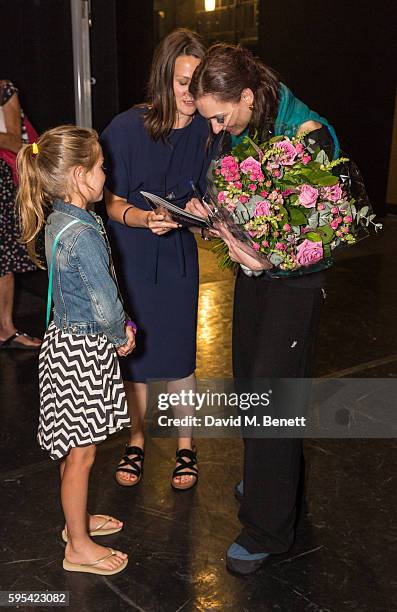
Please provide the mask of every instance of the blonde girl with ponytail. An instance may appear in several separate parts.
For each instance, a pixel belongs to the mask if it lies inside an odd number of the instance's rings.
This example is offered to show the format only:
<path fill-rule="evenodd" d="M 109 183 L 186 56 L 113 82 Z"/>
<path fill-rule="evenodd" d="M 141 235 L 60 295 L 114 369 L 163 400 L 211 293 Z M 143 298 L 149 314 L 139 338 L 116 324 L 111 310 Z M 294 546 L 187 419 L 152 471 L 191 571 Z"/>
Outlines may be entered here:
<path fill-rule="evenodd" d="M 38 433 L 38 441 L 41 447 L 49 452 L 51 458 L 60 462 L 61 496 L 66 525 L 61 534 L 66 544 L 63 566 L 65 570 L 110 575 L 120 572 L 127 566 L 127 554 L 95 543 L 90 536 L 106 536 L 120 531 L 124 523 L 105 514 L 89 514 L 87 510 L 88 480 L 95 456 L 96 444 L 112 433 L 130 425 L 122 379 L 117 358 L 130 354 L 135 346 L 134 324 L 128 319 L 119 296 L 109 248 L 101 219 L 87 209 L 88 205 L 101 199 L 104 181 L 103 158 L 96 132 L 67 124 L 45 132 L 36 143 L 22 147 L 17 158 L 19 181 L 17 203 L 22 231 L 22 241 L 27 244 L 29 255 L 35 263 L 44 267 L 36 248 L 37 238 L 45 227 L 45 256 L 49 277 L 46 331 L 39 358 L 40 411 Z"/>

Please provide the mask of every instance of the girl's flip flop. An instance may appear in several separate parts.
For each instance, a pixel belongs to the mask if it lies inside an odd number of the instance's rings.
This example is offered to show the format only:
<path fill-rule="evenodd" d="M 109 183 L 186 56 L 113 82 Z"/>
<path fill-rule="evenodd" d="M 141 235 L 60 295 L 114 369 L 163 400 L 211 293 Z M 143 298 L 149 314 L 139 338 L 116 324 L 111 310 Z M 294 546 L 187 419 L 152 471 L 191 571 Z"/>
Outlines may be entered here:
<path fill-rule="evenodd" d="M 79 572 L 91 573 L 101 575 L 113 575 L 118 573 L 124 570 L 128 563 L 128 558 L 123 561 L 121 565 L 117 568 L 112 570 L 107 570 L 98 568 L 97 565 L 102 562 L 113 556 L 117 555 L 117 552 L 110 548 L 108 548 L 109 554 L 101 558 L 90 564 L 82 564 L 72 563 L 68 561 L 64 557 L 63 563 L 63 567 L 66 571 Z"/>
<path fill-rule="evenodd" d="M 104 529 L 105 525 L 112 520 L 117 520 L 110 516 L 100 514 L 96 514 L 92 516 L 100 517 L 104 519 L 104 521 L 98 525 L 95 529 L 89 532 L 89 536 L 102 536 L 111 535 L 117 533 L 122 530 L 122 527 Z M 68 540 L 66 529 L 63 529 L 61 536 L 62 536 L 62 540 L 67 544 Z"/>

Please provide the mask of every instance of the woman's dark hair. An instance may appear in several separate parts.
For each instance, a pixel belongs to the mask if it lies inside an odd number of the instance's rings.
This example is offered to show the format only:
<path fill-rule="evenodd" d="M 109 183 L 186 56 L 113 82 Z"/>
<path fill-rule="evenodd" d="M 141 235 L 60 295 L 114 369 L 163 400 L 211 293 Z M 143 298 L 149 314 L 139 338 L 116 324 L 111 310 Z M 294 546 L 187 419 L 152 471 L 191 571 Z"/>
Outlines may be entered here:
<path fill-rule="evenodd" d="M 172 32 L 163 39 L 155 50 L 147 90 L 147 102 L 148 108 L 144 116 L 144 125 L 153 140 L 163 139 L 167 137 L 175 123 L 177 112 L 173 84 L 175 62 L 178 56 L 193 56 L 201 60 L 204 58 L 206 49 L 205 44 L 197 33 L 181 28 Z"/>
<path fill-rule="evenodd" d="M 254 92 L 254 106 L 249 128 L 256 130 L 261 134 L 264 130 L 272 127 L 277 115 L 279 79 L 275 72 L 267 66 L 258 58 L 254 57 L 249 50 L 237 45 L 219 43 L 210 47 L 204 59 L 195 71 L 190 85 L 189 90 L 195 100 L 203 96 L 211 94 L 223 101 L 240 102 L 242 90 L 249 88 Z"/>

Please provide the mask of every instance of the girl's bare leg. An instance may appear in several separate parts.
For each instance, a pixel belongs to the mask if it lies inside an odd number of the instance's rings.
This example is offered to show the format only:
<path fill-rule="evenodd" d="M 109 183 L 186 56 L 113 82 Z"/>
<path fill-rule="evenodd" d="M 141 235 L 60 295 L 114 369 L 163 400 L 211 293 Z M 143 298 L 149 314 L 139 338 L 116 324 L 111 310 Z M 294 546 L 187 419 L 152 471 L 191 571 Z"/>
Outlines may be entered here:
<path fill-rule="evenodd" d="M 95 444 L 85 447 L 73 448 L 64 461 L 64 467 L 60 469 L 62 474 L 61 489 L 61 498 L 68 534 L 68 541 L 66 545 L 65 556 L 66 560 L 72 563 L 92 563 L 110 553 L 108 548 L 96 544 L 89 537 L 87 529 L 87 502 L 89 475 L 94 462 L 96 449 Z M 117 554 L 97 565 L 98 568 L 112 570 L 120 566 L 127 555 L 117 550 Z"/>
<path fill-rule="evenodd" d="M 87 511 L 86 525 L 88 531 L 92 531 L 96 529 L 99 525 L 103 524 L 104 518 L 94 515 L 90 515 Z M 106 529 L 117 528 L 122 528 L 123 522 L 113 518 L 106 523 Z M 62 482 L 62 480 L 66 463 L 65 459 L 60 462 L 60 478 Z M 65 524 L 65 529 L 67 533 L 67 528 Z"/>

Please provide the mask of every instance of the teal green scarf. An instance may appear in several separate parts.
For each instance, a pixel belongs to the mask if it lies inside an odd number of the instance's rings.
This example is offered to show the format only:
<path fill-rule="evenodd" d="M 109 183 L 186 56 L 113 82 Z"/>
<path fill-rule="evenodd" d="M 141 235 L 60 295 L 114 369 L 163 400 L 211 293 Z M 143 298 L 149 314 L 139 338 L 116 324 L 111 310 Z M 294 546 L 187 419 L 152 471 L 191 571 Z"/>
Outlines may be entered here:
<path fill-rule="evenodd" d="M 280 82 L 279 87 L 279 104 L 277 117 L 275 123 L 275 135 L 279 135 L 284 134 L 289 137 L 294 136 L 298 128 L 305 122 L 311 120 L 315 121 L 327 126 L 333 140 L 335 149 L 334 154 L 334 159 L 338 158 L 340 151 L 339 143 L 334 129 L 327 120 L 314 111 L 310 110 L 308 106 L 298 99 L 292 93 L 284 84 Z M 236 146 L 248 133 L 248 127 L 243 133 L 237 136 L 231 135 L 232 147 Z"/>

